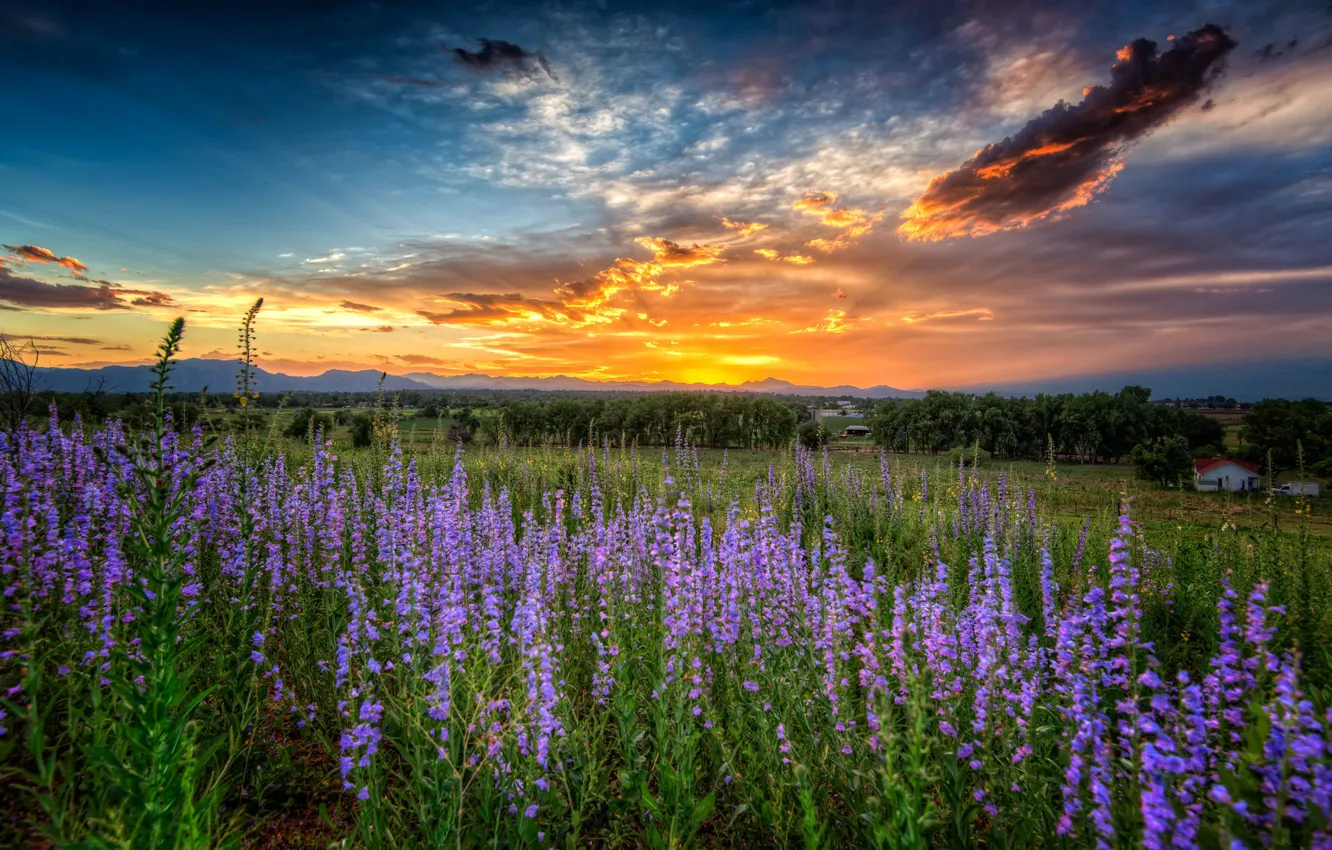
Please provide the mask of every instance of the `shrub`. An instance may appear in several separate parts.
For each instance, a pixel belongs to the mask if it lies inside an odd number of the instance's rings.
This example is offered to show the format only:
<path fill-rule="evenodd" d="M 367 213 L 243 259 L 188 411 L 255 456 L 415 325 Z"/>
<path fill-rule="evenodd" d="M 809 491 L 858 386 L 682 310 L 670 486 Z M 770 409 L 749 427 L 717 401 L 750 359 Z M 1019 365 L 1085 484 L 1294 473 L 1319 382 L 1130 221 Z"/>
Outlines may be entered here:
<path fill-rule="evenodd" d="M 827 444 L 828 440 L 827 432 L 821 423 L 812 420 L 808 420 L 800 424 L 797 433 L 797 437 L 801 445 L 810 449 L 817 449 Z"/>
<path fill-rule="evenodd" d="M 352 420 L 352 443 L 354 448 L 366 448 L 372 445 L 373 441 L 374 425 L 373 419 L 368 414 L 358 414 Z"/>

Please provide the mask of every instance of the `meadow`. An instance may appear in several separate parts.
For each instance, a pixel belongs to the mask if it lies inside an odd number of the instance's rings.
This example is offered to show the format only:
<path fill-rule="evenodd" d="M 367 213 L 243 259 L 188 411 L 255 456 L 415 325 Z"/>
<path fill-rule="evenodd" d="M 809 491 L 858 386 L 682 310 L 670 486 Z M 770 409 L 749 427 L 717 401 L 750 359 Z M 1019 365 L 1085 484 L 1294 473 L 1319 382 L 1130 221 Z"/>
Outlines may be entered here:
<path fill-rule="evenodd" d="M 1332 557 L 1319 504 L 1147 490 L 1117 470 L 1056 464 L 977 465 L 878 452 L 703 451 L 690 447 L 463 448 L 406 432 L 380 410 L 371 446 L 276 437 L 276 427 L 233 434 L 174 428 L 165 397 L 181 327 L 163 341 L 152 421 L 140 431 L 62 419 L 0 435 L 0 487 L 3 491 L 0 782 L 9 805 L 0 844 L 85 847 L 1079 847 L 1332 847 L 1332 654 Z"/>

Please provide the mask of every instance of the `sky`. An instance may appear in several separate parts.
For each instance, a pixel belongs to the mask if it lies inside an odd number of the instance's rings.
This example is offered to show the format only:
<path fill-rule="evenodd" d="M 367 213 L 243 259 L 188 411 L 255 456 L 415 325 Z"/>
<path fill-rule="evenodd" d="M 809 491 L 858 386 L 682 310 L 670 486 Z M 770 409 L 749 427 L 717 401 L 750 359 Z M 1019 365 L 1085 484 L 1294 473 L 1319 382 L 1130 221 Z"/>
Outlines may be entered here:
<path fill-rule="evenodd" d="M 260 296 L 259 347 L 265 368 L 306 375 L 334 368 L 737 383 L 772 376 L 804 384 L 975 387 L 1141 370 L 1332 356 L 1332 6 L 1324 2 L 861 2 L 857 0 L 544 3 L 349 2 L 102 3 L 0 0 L 0 77 L 13 85 L 0 142 L 0 334 L 35 341 L 47 366 L 145 362 L 171 318 L 186 317 L 185 356 L 234 357 L 239 317 Z"/>

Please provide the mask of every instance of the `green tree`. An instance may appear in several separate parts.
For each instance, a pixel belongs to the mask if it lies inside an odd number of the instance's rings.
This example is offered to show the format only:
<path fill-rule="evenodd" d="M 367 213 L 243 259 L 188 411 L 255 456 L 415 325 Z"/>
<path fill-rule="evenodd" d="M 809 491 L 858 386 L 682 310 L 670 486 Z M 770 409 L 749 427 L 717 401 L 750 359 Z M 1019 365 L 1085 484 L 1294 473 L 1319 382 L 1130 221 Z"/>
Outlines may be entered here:
<path fill-rule="evenodd" d="M 306 407 L 297 412 L 292 420 L 284 430 L 286 436 L 297 439 L 306 439 L 318 429 L 328 430 L 329 425 L 328 418 L 318 413 L 312 408 Z"/>
<path fill-rule="evenodd" d="M 1180 436 L 1176 435 L 1157 439 L 1149 443 L 1141 443 L 1134 447 L 1129 457 L 1137 466 L 1136 474 L 1140 479 L 1150 481 L 1166 487 L 1192 477 L 1194 466 L 1193 457 L 1186 440 Z"/>
<path fill-rule="evenodd" d="M 373 445 L 374 423 L 372 417 L 367 414 L 359 414 L 352 419 L 352 443 L 354 448 L 365 448 Z"/>
<path fill-rule="evenodd" d="M 827 443 L 827 433 L 822 424 L 811 420 L 807 420 L 799 425 L 798 438 L 802 446 L 811 449 L 818 449 Z"/>
<path fill-rule="evenodd" d="M 1311 398 L 1300 401 L 1290 401 L 1282 399 L 1268 399 L 1254 405 L 1252 411 L 1245 417 L 1242 431 L 1245 443 L 1244 452 L 1246 459 L 1265 464 L 1269 451 L 1275 472 L 1296 469 L 1300 464 L 1300 451 L 1302 447 L 1304 464 L 1309 465 L 1332 456 L 1332 416 L 1323 402 Z"/>

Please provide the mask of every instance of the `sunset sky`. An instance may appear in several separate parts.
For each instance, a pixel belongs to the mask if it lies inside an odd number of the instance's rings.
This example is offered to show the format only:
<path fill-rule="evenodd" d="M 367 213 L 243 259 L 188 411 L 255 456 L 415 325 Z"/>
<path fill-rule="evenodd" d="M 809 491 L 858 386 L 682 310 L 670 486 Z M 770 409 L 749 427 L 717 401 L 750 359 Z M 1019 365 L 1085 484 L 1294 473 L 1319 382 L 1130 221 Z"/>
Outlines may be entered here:
<path fill-rule="evenodd" d="M 186 356 L 233 357 L 237 319 L 261 295 L 261 364 L 275 371 L 312 375 L 331 368 L 730 382 L 774 376 L 799 383 L 959 387 L 1195 364 L 1332 355 L 1332 7 L 1325 2 L 779 2 L 465 4 L 448 2 L 100 3 L 0 0 L 0 78 L 10 83 L 0 156 L 0 333 L 37 339 L 46 365 L 142 363 L 171 317 L 187 317 Z"/>

